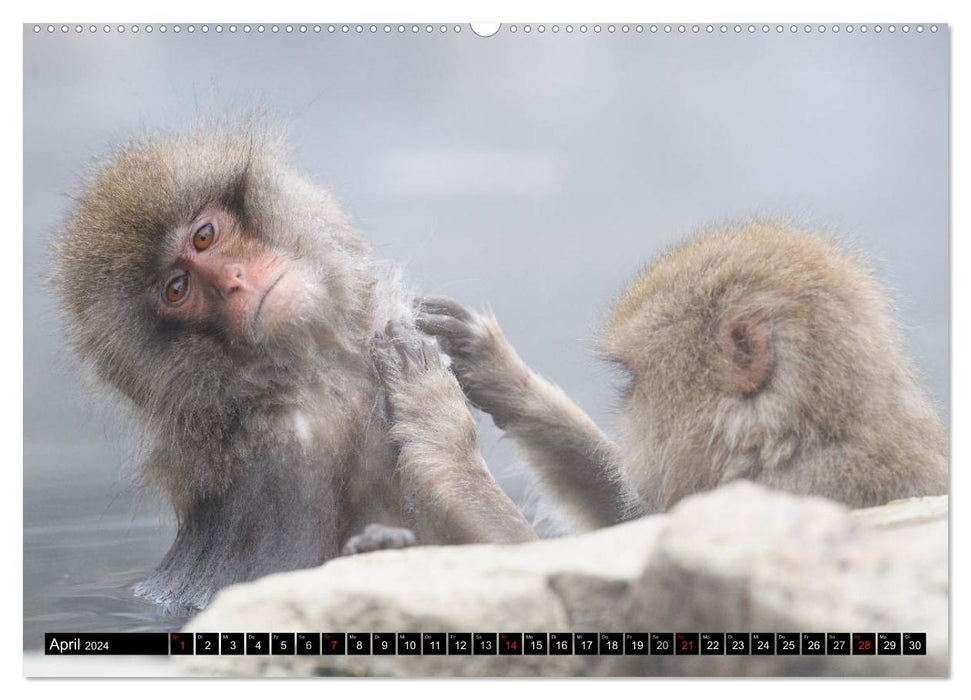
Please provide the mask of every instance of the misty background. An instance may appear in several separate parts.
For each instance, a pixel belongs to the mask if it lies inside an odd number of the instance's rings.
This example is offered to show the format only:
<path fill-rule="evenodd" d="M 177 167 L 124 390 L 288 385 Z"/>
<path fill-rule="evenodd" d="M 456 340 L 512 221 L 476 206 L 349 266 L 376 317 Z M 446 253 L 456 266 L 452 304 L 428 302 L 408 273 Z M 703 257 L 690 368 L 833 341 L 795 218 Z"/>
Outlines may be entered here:
<path fill-rule="evenodd" d="M 24 645 L 35 649 L 46 631 L 175 629 L 180 621 L 131 596 L 131 585 L 159 562 L 175 532 L 166 506 L 134 486 L 133 442 L 115 411 L 92 402 L 64 344 L 64 332 L 44 280 L 51 258 L 50 237 L 70 207 L 70 194 L 87 165 L 133 133 L 175 131 L 200 116 L 231 114 L 260 105 L 287 125 L 297 164 L 341 198 L 382 258 L 399 262 L 417 292 L 450 296 L 476 308 L 491 307 L 524 360 L 565 389 L 609 434 L 615 419 L 614 378 L 594 354 L 595 339 L 609 302 L 647 261 L 703 225 L 758 215 L 784 217 L 839 237 L 869 260 L 895 300 L 905 343 L 941 416 L 949 418 L 948 343 L 948 33 L 775 33 L 635 33 L 537 32 L 477 37 L 463 24 L 461 33 L 377 31 L 278 33 L 202 32 L 102 32 L 94 33 L 24 32 Z M 523 486 L 514 450 L 487 418 L 479 420 L 485 457 L 507 491 L 521 499 Z"/>

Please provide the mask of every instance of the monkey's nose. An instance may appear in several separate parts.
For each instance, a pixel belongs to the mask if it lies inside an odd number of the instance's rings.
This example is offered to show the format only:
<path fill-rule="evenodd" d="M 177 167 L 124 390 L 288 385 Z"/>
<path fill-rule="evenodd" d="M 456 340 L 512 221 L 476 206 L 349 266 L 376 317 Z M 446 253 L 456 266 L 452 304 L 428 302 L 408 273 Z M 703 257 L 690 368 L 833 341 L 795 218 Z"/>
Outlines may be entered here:
<path fill-rule="evenodd" d="M 228 295 L 233 294 L 240 290 L 246 283 L 244 266 L 236 263 L 230 263 L 223 266 L 220 282 L 220 288 L 223 293 Z"/>

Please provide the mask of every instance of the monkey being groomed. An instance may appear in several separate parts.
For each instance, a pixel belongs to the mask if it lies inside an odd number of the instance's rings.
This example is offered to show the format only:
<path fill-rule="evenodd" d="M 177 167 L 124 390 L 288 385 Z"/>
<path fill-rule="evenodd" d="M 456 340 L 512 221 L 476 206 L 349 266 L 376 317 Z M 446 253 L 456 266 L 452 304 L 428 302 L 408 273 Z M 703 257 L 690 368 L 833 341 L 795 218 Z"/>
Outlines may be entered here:
<path fill-rule="evenodd" d="M 460 388 L 446 370 L 412 372 L 408 344 L 388 346 L 372 360 L 370 342 L 389 318 L 405 329 L 413 323 L 412 302 L 392 273 L 372 262 L 369 244 L 352 230 L 347 216 L 331 195 L 289 167 L 282 142 L 257 128 L 212 130 L 165 141 L 147 139 L 125 146 L 92 171 L 59 238 L 54 276 L 74 348 L 103 384 L 125 396 L 143 430 L 146 480 L 163 491 L 178 517 L 178 536 L 156 572 L 135 591 L 165 605 L 204 607 L 220 587 L 277 571 L 315 566 L 339 554 L 421 543 L 516 542 L 535 538 L 529 524 L 495 484 L 480 459 L 471 418 L 454 435 L 468 450 L 433 482 L 388 433 L 388 412 L 396 413 L 396 394 L 383 388 L 374 361 L 385 377 L 408 376 L 412 388 L 434 381 L 456 410 L 467 412 Z M 467 517 L 482 509 L 502 524 Z"/>
<path fill-rule="evenodd" d="M 417 325 L 438 338 L 466 395 L 524 448 L 544 494 L 566 513 L 574 529 L 594 529 L 641 514 L 668 509 L 686 495 L 741 478 L 797 493 L 821 495 L 856 507 L 876 505 L 898 498 L 947 493 L 947 434 L 925 396 L 902 349 L 884 291 L 864 266 L 829 242 L 784 225 L 758 222 L 701 234 L 650 264 L 614 305 L 602 343 L 604 354 L 624 370 L 629 380 L 623 397 L 621 447 L 612 442 L 562 391 L 528 369 L 505 338 L 494 318 L 470 312 L 449 299 L 425 300 Z"/>

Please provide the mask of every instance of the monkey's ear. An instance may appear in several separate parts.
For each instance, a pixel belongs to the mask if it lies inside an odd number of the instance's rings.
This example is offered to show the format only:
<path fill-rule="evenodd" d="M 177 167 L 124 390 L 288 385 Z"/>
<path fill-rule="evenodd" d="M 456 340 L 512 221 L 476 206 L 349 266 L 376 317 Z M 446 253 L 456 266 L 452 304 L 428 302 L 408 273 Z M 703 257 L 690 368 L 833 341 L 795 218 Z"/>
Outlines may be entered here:
<path fill-rule="evenodd" d="M 721 344 L 729 359 L 728 365 L 730 369 L 729 385 L 736 391 L 745 395 L 753 394 L 763 387 L 772 372 L 773 358 L 770 322 L 757 313 L 749 311 L 730 314 L 722 326 L 721 335 Z"/>

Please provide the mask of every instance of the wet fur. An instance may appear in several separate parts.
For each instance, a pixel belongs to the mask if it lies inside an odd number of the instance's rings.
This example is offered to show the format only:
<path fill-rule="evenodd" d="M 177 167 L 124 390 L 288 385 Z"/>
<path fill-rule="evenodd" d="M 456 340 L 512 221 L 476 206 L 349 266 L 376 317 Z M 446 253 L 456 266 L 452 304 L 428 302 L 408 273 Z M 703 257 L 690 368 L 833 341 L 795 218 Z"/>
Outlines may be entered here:
<path fill-rule="evenodd" d="M 387 423 L 381 389 L 368 352 L 369 337 L 391 317 L 410 324 L 413 306 L 396 273 L 372 261 L 370 245 L 353 230 L 347 216 L 329 193 L 290 168 L 283 139 L 256 123 L 201 130 L 171 139 L 150 137 L 128 143 L 91 169 L 77 195 L 75 208 L 58 236 L 54 274 L 71 342 L 83 364 L 123 399 L 142 428 L 145 482 L 161 491 L 174 507 L 179 527 L 175 542 L 158 569 L 136 592 L 166 605 L 204 606 L 219 587 L 275 571 L 316 565 L 336 555 L 341 544 L 371 521 L 406 526 L 396 469 L 396 449 L 387 438 Z M 299 266 L 312 283 L 304 318 L 272 340 L 230 338 L 213 328 L 168 324 L 152 312 L 152 293 L 167 233 L 213 202 L 229 209 L 249 234 Z"/>

